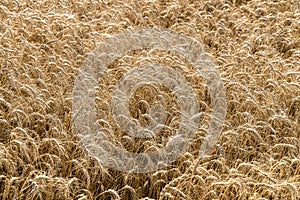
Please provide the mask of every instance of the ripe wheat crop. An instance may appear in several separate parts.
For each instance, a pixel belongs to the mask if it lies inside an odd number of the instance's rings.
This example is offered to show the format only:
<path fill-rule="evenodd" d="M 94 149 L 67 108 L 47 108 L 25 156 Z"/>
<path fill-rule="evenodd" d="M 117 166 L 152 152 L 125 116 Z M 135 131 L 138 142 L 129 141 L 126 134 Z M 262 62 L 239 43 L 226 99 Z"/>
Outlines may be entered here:
<path fill-rule="evenodd" d="M 210 0 L 206 1 L 186 0 L 150 0 L 144 1 L 124 0 L 74 1 L 22 0 L 18 1 L 0 0 L 0 185 L 0 199 L 148 199 L 174 200 L 223 199 L 300 199 L 300 14 L 300 2 L 296 0 L 272 0 L 267 1 L 253 0 Z M 143 86 L 136 89 L 129 102 L 130 115 L 144 125 L 151 125 L 151 117 L 148 112 L 166 121 L 167 125 L 162 127 L 159 135 L 153 140 L 135 139 L 125 134 L 113 118 L 111 100 L 112 90 L 117 83 L 127 72 L 136 67 L 155 63 L 161 65 L 173 66 L 191 85 L 202 113 L 199 128 L 189 149 L 170 165 L 155 172 L 143 173 L 121 172 L 102 165 L 98 158 L 87 153 L 86 149 L 81 145 L 73 123 L 72 98 L 75 79 L 85 59 L 97 46 L 103 40 L 123 31 L 146 27 L 163 28 L 181 33 L 197 40 L 210 55 L 222 78 L 228 107 L 222 131 L 217 143 L 206 156 L 199 157 L 198 151 L 208 130 L 212 101 L 203 77 L 197 76 L 194 68 L 183 58 L 173 52 L 156 49 L 144 49 L 131 52 L 111 63 L 98 85 L 95 98 L 98 122 L 103 131 L 114 144 L 131 152 L 155 152 L 169 142 L 179 125 L 180 115 L 175 95 L 169 89 L 160 85 Z M 149 109 L 161 100 L 158 96 L 163 96 L 164 100 L 162 104 L 169 115 L 165 116 L 156 110 Z"/>

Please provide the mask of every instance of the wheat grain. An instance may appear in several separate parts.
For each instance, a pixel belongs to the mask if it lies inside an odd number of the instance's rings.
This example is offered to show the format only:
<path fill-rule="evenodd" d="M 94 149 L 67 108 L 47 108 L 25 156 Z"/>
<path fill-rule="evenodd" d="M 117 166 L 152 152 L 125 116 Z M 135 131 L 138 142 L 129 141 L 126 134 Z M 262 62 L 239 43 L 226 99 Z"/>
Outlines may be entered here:
<path fill-rule="evenodd" d="M 0 199 L 184 199 L 299 199 L 299 147 L 300 120 L 299 101 L 300 89 L 299 80 L 299 3 L 295 1 L 280 1 L 210 0 L 206 2 L 189 0 L 147 1 L 95 1 L 83 0 L 79 2 L 53 1 L 40 0 L 33 3 L 27 0 L 12 2 L 4 0 L 0 7 L 0 62 Z M 81 147 L 72 125 L 72 88 L 78 72 L 87 55 L 103 40 L 123 31 L 142 27 L 160 27 L 186 34 L 202 43 L 205 50 L 211 54 L 224 82 L 228 107 L 223 130 L 218 142 L 220 150 L 216 147 L 206 157 L 198 158 L 198 151 L 204 136 L 209 133 L 208 124 L 212 103 L 207 87 L 190 64 L 181 56 L 175 53 L 152 49 L 130 52 L 110 65 L 106 74 L 99 82 L 97 97 L 98 123 L 113 143 L 131 152 L 155 152 L 165 145 L 176 131 L 180 117 L 177 99 L 167 90 L 156 85 L 155 92 L 147 92 L 145 87 L 136 92 L 130 103 L 131 107 L 130 113 L 144 123 L 153 116 L 146 112 L 151 110 L 152 103 L 158 100 L 149 96 L 159 92 L 165 99 L 166 108 L 170 115 L 154 140 L 138 141 L 122 132 L 111 113 L 110 97 L 112 89 L 119 79 L 131 69 L 144 65 L 160 64 L 164 66 L 172 66 L 186 78 L 195 91 L 203 116 L 191 148 L 175 162 L 162 170 L 144 175 L 131 173 L 127 174 L 103 167 L 97 157 L 91 156 Z"/>

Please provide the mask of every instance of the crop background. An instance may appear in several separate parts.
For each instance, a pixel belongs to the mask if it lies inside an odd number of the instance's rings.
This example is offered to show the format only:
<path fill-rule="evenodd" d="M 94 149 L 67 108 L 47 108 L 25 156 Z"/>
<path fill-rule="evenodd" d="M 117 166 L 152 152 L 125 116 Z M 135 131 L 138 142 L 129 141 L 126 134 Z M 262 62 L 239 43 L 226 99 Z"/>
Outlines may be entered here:
<path fill-rule="evenodd" d="M 42 0 L 36 1 L 0 1 L 0 199 L 209 199 L 299 199 L 300 195 L 300 47 L 300 1 L 220 0 L 198 1 L 189 0 L 163 1 L 155 0 L 139 1 L 129 0 L 121 1 L 57 1 Z M 111 34 L 138 27 L 161 27 L 183 33 L 199 41 L 210 54 L 222 77 L 227 98 L 228 108 L 224 128 L 216 146 L 206 157 L 199 159 L 193 151 L 200 145 L 196 141 L 190 152 L 185 153 L 170 168 L 147 174 L 135 174 L 123 173 L 101 166 L 95 158 L 86 154 L 80 145 L 72 124 L 72 91 L 77 72 L 86 57 L 100 42 Z M 107 78 L 100 81 L 101 88 L 105 90 L 139 60 L 149 57 L 156 59 L 163 64 L 171 64 L 184 67 L 184 61 L 175 55 L 167 56 L 165 52 L 153 52 L 149 54 L 143 51 L 133 53 L 126 58 L 120 58 Z M 187 78 L 192 84 L 200 98 L 209 108 L 209 100 L 200 79 Z M 99 114 L 109 102 L 103 95 L 99 102 Z M 192 77 L 192 70 L 183 70 L 186 77 Z M 129 141 L 127 148 L 134 150 L 135 146 Z M 208 128 L 203 126 L 203 133 Z"/>

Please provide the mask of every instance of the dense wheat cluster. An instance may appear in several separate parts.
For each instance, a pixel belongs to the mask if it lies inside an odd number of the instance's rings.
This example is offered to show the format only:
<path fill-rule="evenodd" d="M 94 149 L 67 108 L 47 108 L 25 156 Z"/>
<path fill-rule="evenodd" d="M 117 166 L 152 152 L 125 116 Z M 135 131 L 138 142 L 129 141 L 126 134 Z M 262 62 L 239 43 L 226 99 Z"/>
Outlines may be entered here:
<path fill-rule="evenodd" d="M 296 0 L 249 1 L 243 0 L 213 0 L 205 1 L 183 0 L 154 0 L 140 1 L 130 0 L 76 1 L 22 0 L 18 1 L 0 0 L 0 195 L 0 199 L 156 199 L 166 200 L 189 199 L 300 199 L 300 16 L 300 3 Z M 163 28 L 183 33 L 197 40 L 211 56 L 221 75 L 224 85 L 228 107 L 223 130 L 215 148 L 205 157 L 198 157 L 197 150 L 201 144 L 201 137 L 207 132 L 209 116 L 204 116 L 194 141 L 189 150 L 167 168 L 152 173 L 142 174 L 120 172 L 103 166 L 81 146 L 72 122 L 72 92 L 77 73 L 88 54 L 97 47 L 97 43 L 112 35 L 127 30 L 142 27 L 152 27 Z M 192 85 L 203 112 L 210 113 L 210 97 L 201 77 L 196 77 L 193 67 L 178 55 L 162 51 L 145 50 L 133 52 L 111 64 L 104 78 L 100 80 L 96 98 L 99 122 L 110 122 L 103 125 L 115 130 L 114 134 L 108 137 L 115 143 L 122 145 L 131 152 L 154 151 L 164 145 L 167 141 L 135 141 L 123 135 L 111 117 L 110 104 L 111 89 L 124 74 L 130 69 L 153 60 L 162 65 L 174 66 Z M 140 111 L 147 108 L 141 102 L 155 103 L 156 99 L 151 97 L 157 95 L 157 89 L 167 100 L 166 109 L 175 115 L 178 108 L 175 98 L 169 90 L 158 85 L 154 87 L 140 87 L 130 101 L 131 115 L 139 119 L 142 124 L 148 121 L 138 116 Z M 176 128 L 176 120 L 174 120 L 172 126 Z"/>

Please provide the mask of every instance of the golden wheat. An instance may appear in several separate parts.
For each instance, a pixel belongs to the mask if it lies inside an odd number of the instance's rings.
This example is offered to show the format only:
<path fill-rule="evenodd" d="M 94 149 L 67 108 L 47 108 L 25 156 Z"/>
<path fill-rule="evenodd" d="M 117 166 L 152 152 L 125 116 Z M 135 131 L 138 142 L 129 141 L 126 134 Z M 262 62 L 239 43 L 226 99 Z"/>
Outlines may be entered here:
<path fill-rule="evenodd" d="M 32 2 L 27 0 L 14 1 L 0 0 L 0 199 L 159 199 L 163 200 L 180 199 L 300 199 L 300 160 L 299 156 L 300 140 L 300 33 L 299 18 L 300 6 L 299 1 L 285 0 L 278 1 L 214 0 L 205 1 L 183 0 L 150 1 L 114 0 L 88 1 L 53 1 L 41 0 Z M 99 82 L 96 94 L 98 124 L 113 143 L 132 152 L 152 152 L 158 150 L 167 143 L 178 127 L 180 119 L 179 106 L 173 93 L 166 88 L 158 85 L 138 88 L 130 101 L 130 114 L 143 124 L 148 124 L 152 117 L 145 112 L 159 100 L 157 93 L 165 97 L 165 108 L 170 114 L 159 136 L 152 140 L 139 140 L 124 134 L 112 116 L 110 103 L 113 87 L 129 70 L 142 65 L 157 64 L 164 66 L 172 66 L 186 78 L 193 88 L 203 116 L 190 148 L 174 162 L 165 168 L 152 173 L 140 174 L 122 172 L 102 166 L 101 160 L 91 155 L 81 146 L 72 121 L 72 96 L 74 81 L 86 57 L 102 41 L 112 35 L 128 30 L 143 27 L 155 27 L 164 28 L 186 34 L 203 44 L 203 48 L 210 54 L 220 73 L 224 86 L 228 107 L 222 133 L 215 147 L 205 157 L 199 157 L 198 152 L 204 137 L 208 133 L 212 101 L 203 77 L 197 75 L 196 70 L 181 56 L 171 51 L 146 49 L 132 52 L 112 63 Z"/>

